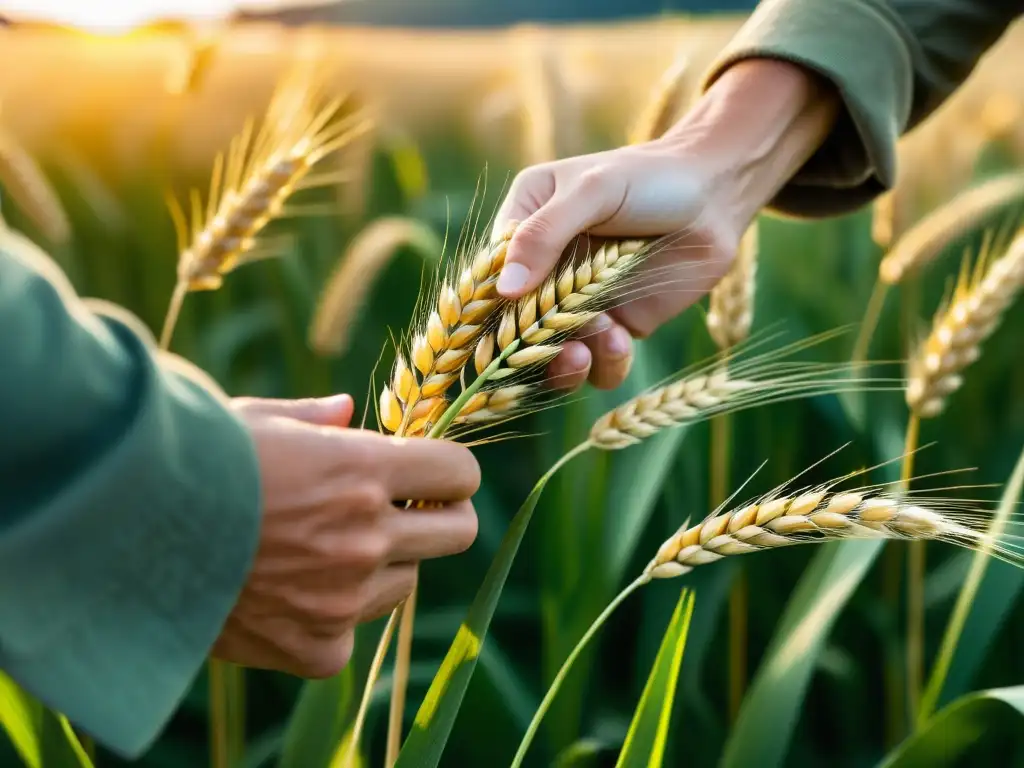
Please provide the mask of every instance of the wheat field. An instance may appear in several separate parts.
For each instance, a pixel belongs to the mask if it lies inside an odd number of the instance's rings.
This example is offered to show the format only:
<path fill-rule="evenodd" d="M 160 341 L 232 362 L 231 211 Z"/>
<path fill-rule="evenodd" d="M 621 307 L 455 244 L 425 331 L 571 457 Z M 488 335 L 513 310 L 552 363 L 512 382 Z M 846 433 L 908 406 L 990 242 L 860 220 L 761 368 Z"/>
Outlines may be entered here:
<path fill-rule="evenodd" d="M 496 605 L 439 765 L 665 766 L 787 766 L 1024 765 L 1021 539 L 981 532 L 1020 476 L 1024 423 L 1020 244 L 1008 246 L 1024 212 L 1018 179 L 989 217 L 975 216 L 928 252 L 927 264 L 889 280 L 879 267 L 916 223 L 989 178 L 1024 167 L 1024 28 L 1016 24 L 943 109 L 901 141 L 899 186 L 875 205 L 834 220 L 809 222 L 762 216 L 748 235 L 749 259 L 716 296 L 683 314 L 639 345 L 627 384 L 615 392 L 585 391 L 541 409 L 536 382 L 525 377 L 590 317 L 602 280 L 625 280 L 647 244 L 625 241 L 572 265 L 515 308 L 494 301 L 493 278 L 504 252 L 478 225 L 471 249 L 458 250 L 459 234 L 490 214 L 514 173 L 528 163 L 625 144 L 660 82 L 677 86 L 675 105 L 693 99 L 701 72 L 742 23 L 742 17 L 665 17 L 628 23 L 449 31 L 239 25 L 195 46 L 178 30 L 161 27 L 107 40 L 41 26 L 0 30 L 0 164 L 17 169 L 0 174 L 0 204 L 6 222 L 45 247 L 83 295 L 122 304 L 159 335 L 179 274 L 183 238 L 165 196 L 210 190 L 212 171 L 251 117 L 262 115 L 289 66 L 310 61 L 344 120 L 365 114 L 371 122 L 317 159 L 313 184 L 289 180 L 280 213 L 246 221 L 246 232 L 275 245 L 262 257 L 203 273 L 207 283 L 181 303 L 170 344 L 235 395 L 301 397 L 351 392 L 368 429 L 425 437 L 475 376 L 483 385 L 450 414 L 452 434 L 475 439 L 485 481 L 475 500 L 481 533 L 468 553 L 421 567 L 408 663 L 396 674 L 408 688 L 397 716 L 390 712 L 397 666 L 389 656 L 367 697 L 359 746 L 361 766 L 384 765 L 396 716 L 415 747 L 420 709 L 470 609 L 536 481 L 569 452 L 540 497 Z M 159 741 L 135 766 L 227 768 L 214 744 L 223 741 L 238 768 L 333 768 L 353 724 L 385 620 L 361 628 L 352 664 L 340 676 L 316 684 L 264 671 L 202 672 Z M 666 693 L 657 759 L 635 754 L 645 736 L 633 719 L 673 630 L 686 644 Z M 598 616 L 642 573 L 646 584 L 621 602 L 578 656 L 573 650 Z M 863 533 L 798 547 L 812 525 Z M 227 685 L 234 704 L 226 718 L 211 711 L 210 685 Z M 915 446 L 910 501 L 894 490 L 911 468 L 898 460 Z M 970 287 L 987 290 L 964 332 Z M 14 748 L 0 738 L 0 766 L 23 764 Z M 95 766 L 127 765 L 99 746 Z M 692 615 L 678 608 L 683 587 L 692 591 Z M 855 338 L 865 316 L 873 316 L 873 336 Z M 829 482 L 865 473 L 833 492 Z M 1003 559 L 975 557 L 990 544 Z"/>

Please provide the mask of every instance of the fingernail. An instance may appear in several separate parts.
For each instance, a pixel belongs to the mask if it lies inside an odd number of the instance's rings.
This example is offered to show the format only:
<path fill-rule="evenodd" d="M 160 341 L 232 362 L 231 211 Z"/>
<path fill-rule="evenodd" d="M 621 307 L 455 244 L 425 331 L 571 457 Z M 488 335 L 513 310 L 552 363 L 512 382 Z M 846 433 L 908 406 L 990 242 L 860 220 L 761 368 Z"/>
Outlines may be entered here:
<path fill-rule="evenodd" d="M 609 317 L 605 314 L 600 314 L 593 320 L 591 322 L 590 332 L 597 334 L 607 331 L 612 327 L 612 323 Z"/>
<path fill-rule="evenodd" d="M 496 286 L 499 293 L 506 294 L 519 292 L 525 287 L 530 277 L 530 270 L 521 264 L 513 263 L 508 263 L 503 267 Z"/>
<path fill-rule="evenodd" d="M 629 356 L 631 351 L 631 338 L 624 328 L 620 327 L 616 327 L 609 332 L 605 343 L 608 354 L 613 357 L 618 358 L 623 358 Z"/>

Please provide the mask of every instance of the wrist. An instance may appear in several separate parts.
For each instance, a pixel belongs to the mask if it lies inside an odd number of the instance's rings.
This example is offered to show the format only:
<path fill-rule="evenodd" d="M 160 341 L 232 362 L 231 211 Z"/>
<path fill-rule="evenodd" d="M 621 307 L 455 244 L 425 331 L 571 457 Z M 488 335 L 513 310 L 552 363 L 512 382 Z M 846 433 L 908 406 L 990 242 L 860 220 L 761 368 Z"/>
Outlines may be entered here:
<path fill-rule="evenodd" d="M 691 163 L 699 157 L 712 191 L 718 193 L 715 202 L 734 222 L 741 232 L 823 143 L 834 123 L 839 103 L 838 95 L 831 84 L 812 71 L 788 62 L 771 59 L 750 59 L 736 63 L 723 72 L 679 121 L 661 140 Z"/>

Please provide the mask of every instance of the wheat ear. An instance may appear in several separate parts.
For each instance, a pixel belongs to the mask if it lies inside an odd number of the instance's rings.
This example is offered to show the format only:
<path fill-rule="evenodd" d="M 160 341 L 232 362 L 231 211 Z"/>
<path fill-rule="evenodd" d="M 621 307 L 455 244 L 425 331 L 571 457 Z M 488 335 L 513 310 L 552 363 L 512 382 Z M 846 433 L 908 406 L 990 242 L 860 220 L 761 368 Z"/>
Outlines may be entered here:
<path fill-rule="evenodd" d="M 980 346 L 998 327 L 1002 316 L 1024 287 L 1024 230 L 1020 230 L 1003 255 L 994 261 L 987 259 L 987 248 L 976 262 L 973 272 L 969 274 L 965 264 L 960 273 L 952 298 L 935 316 L 931 332 L 918 347 L 909 364 L 909 380 L 905 398 L 912 412 L 922 418 L 934 417 L 943 411 L 947 397 L 961 387 L 963 370 L 980 356 Z"/>
<path fill-rule="evenodd" d="M 899 236 L 879 265 L 879 279 L 888 285 L 897 284 L 907 275 L 918 271 L 929 264 L 954 240 L 981 225 L 1000 210 L 1024 198 L 1024 171 L 1017 171 L 995 177 L 961 193 L 945 204 L 935 209 Z"/>
<path fill-rule="evenodd" d="M 555 358 L 570 335 L 578 331 L 603 310 L 616 291 L 633 276 L 635 268 L 649 255 L 651 242 L 637 240 L 608 242 L 591 252 L 576 255 L 554 271 L 538 289 L 515 301 L 506 303 L 487 331 L 481 335 L 473 353 L 473 365 L 478 375 L 499 358 L 505 356 L 499 367 L 490 376 L 488 385 L 467 402 L 456 417 L 455 424 L 478 424 L 496 421 L 521 412 L 528 395 L 536 391 L 536 387 L 522 382 Z"/>
<path fill-rule="evenodd" d="M 915 497 L 910 494 L 887 493 L 874 486 L 843 492 L 834 492 L 827 486 L 788 495 L 771 494 L 727 512 L 717 511 L 697 525 L 685 526 L 663 543 L 644 572 L 653 578 L 669 578 L 685 574 L 697 566 L 711 563 L 728 556 L 758 552 L 787 546 L 841 539 L 876 539 L 939 540 L 973 550 L 991 549 L 995 557 L 1024 568 L 1024 547 L 1018 534 L 1010 534 L 994 539 L 987 531 L 988 517 L 971 504 L 940 498 Z"/>
<path fill-rule="evenodd" d="M 61 244 L 70 240 L 71 225 L 60 199 L 46 175 L 31 154 L 8 131 L 0 131 L 0 185 L 21 211 L 50 243 Z"/>
<path fill-rule="evenodd" d="M 264 228 L 276 218 L 286 214 L 285 201 L 298 189 L 336 181 L 333 176 L 321 181 L 308 173 L 319 161 L 368 128 L 369 122 L 364 115 L 339 118 L 345 98 L 324 99 L 318 83 L 297 76 L 285 79 L 274 92 L 259 132 L 255 134 L 253 120 L 247 120 L 241 133 L 231 140 L 226 159 L 223 154 L 216 156 L 207 202 L 204 206 L 199 190 L 191 191 L 188 216 L 173 195 L 168 201 L 176 232 L 179 253 L 176 285 L 161 335 L 161 346 L 168 346 L 185 295 L 191 291 L 219 289 L 225 275 L 242 264 L 271 255 L 280 249 L 282 243 L 259 240 Z"/>
<path fill-rule="evenodd" d="M 680 372 L 669 382 L 653 387 L 604 414 L 594 423 L 588 439 L 594 447 L 605 450 L 618 450 L 635 444 L 668 428 L 698 423 L 719 414 L 735 412 L 776 402 L 853 391 L 878 391 L 902 388 L 904 382 L 897 378 L 852 378 L 849 374 L 857 364 L 846 362 L 831 364 L 784 360 L 797 352 L 825 342 L 845 332 L 839 328 L 747 358 L 746 353 L 766 343 L 770 337 L 758 338 L 737 346 L 730 355 L 719 355 L 711 360 Z"/>
<path fill-rule="evenodd" d="M 729 271 L 710 293 L 708 314 L 706 322 L 710 334 L 720 349 L 726 350 L 746 339 L 749 335 L 752 324 L 757 258 L 757 228 L 756 223 L 749 227 L 741 241 L 734 264 Z"/>
<path fill-rule="evenodd" d="M 253 122 L 248 120 L 242 132 L 232 140 L 226 159 L 220 154 L 216 159 L 208 198 L 205 208 L 196 189 L 190 196 L 190 222 L 175 198 L 170 201 L 178 235 L 179 251 L 178 277 L 191 291 L 218 289 L 222 284 L 223 276 L 254 255 L 259 234 L 274 219 L 282 215 L 284 203 L 297 189 L 312 168 L 327 155 L 341 147 L 367 127 L 364 119 L 337 119 L 345 99 L 337 98 L 321 107 L 314 88 L 297 94 L 290 88 L 282 88 L 275 94 L 260 132 L 254 135 Z"/>
<path fill-rule="evenodd" d="M 407 356 L 401 352 L 397 355 L 389 384 L 382 389 L 379 400 L 379 421 L 384 430 L 403 436 L 424 436 L 449 405 L 446 393 L 460 377 L 492 315 L 504 300 L 497 292 L 496 285 L 515 223 L 492 244 L 479 250 L 458 272 L 456 277 L 443 281 L 425 321 L 411 339 Z"/>

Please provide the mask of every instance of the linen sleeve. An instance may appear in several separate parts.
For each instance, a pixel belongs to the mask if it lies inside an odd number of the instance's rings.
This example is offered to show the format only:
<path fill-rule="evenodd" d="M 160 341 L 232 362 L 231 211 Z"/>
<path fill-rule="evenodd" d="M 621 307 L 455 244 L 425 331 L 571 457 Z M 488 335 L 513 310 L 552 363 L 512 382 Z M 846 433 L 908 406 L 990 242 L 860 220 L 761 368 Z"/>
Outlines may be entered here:
<path fill-rule="evenodd" d="M 770 208 L 781 213 L 804 217 L 831 216 L 850 212 L 892 187 L 894 183 L 897 139 L 935 111 L 966 79 L 984 53 L 998 40 L 1024 9 L 1021 0 L 763 0 L 733 39 L 711 65 L 701 84 L 705 90 L 732 64 L 750 58 L 782 59 L 804 66 L 829 80 L 841 96 L 842 110 L 830 135 L 817 151 L 771 202 Z"/>

